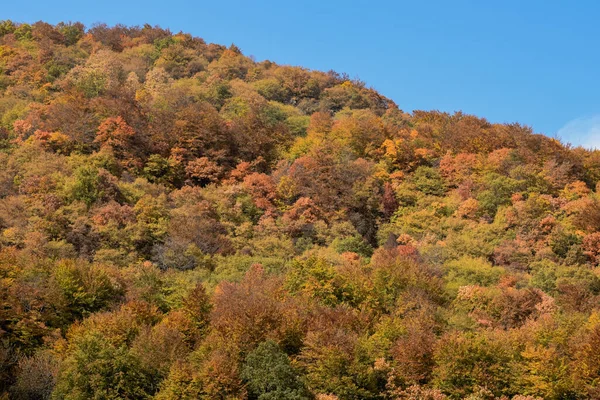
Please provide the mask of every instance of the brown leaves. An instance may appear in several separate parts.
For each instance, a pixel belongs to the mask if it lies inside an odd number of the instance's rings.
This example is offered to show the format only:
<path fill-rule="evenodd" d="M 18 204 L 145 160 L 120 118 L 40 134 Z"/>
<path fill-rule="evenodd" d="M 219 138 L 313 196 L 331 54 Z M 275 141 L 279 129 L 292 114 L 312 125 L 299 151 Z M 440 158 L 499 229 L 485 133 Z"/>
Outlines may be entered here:
<path fill-rule="evenodd" d="M 95 142 L 100 143 L 102 147 L 111 149 L 117 159 L 121 160 L 126 167 L 141 167 L 141 162 L 140 158 L 144 151 L 144 147 L 140 137 L 139 138 L 134 129 L 130 126 L 127 123 L 121 116 L 114 118 L 108 118 L 103 121 L 98 128 L 96 136 Z"/>
<path fill-rule="evenodd" d="M 596 232 L 585 236 L 583 240 L 583 247 L 584 253 L 589 259 L 592 264 L 598 266 L 600 263 L 600 232 Z"/>
<path fill-rule="evenodd" d="M 205 157 L 201 157 L 193 160 L 188 163 L 185 169 L 186 173 L 193 181 L 197 182 L 200 186 L 204 186 L 209 183 L 218 182 L 223 174 L 223 167 Z"/>

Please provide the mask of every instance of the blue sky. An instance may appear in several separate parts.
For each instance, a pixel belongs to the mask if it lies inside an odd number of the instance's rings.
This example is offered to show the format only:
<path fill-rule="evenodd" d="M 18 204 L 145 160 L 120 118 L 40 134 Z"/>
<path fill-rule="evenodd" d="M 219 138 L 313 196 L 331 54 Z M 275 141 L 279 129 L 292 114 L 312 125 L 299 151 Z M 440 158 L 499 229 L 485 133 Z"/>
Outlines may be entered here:
<path fill-rule="evenodd" d="M 236 44 L 248 55 L 285 64 L 301 65 L 313 69 L 338 71 L 359 78 L 393 100 L 404 110 L 433 109 L 452 112 L 458 110 L 484 117 L 493 122 L 518 122 L 533 127 L 536 132 L 559 137 L 571 143 L 600 148 L 600 79 L 597 74 L 600 63 L 600 2 L 584 0 L 572 1 L 535 0 L 471 1 L 362 1 L 316 0 L 294 1 L 176 1 L 56 0 L 50 1 L 30 0 L 24 3 L 12 1 L 3 4 L 0 18 L 24 22 L 42 20 L 53 23 L 64 21 L 80 21 L 89 26 L 95 22 L 120 23 L 129 25 L 156 24 L 176 32 L 181 30 L 220 44 Z"/>

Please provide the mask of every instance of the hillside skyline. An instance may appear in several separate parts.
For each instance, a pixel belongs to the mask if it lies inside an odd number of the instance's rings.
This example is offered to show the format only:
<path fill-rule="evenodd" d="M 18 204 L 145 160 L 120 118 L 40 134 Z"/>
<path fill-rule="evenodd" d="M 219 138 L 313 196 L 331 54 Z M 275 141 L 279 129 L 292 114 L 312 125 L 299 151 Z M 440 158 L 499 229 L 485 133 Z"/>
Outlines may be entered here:
<path fill-rule="evenodd" d="M 63 21 L 81 21 L 89 28 L 96 22 L 130 25 L 155 24 L 175 32 L 187 32 L 213 43 L 227 44 L 235 43 L 245 54 L 287 65 L 297 65 L 316 70 L 333 70 L 357 77 L 394 101 L 406 111 L 435 109 L 451 113 L 458 110 L 485 118 L 494 123 L 518 122 L 550 137 L 559 136 L 564 142 L 591 147 L 600 145 L 600 101 L 595 98 L 600 86 L 594 76 L 599 57 L 589 50 L 598 46 L 599 31 L 592 21 L 599 6 L 590 1 L 578 2 L 576 7 L 563 2 L 529 2 L 525 5 L 512 1 L 497 5 L 477 5 L 461 2 L 449 6 L 437 1 L 420 4 L 383 2 L 378 8 L 370 8 L 363 2 L 354 2 L 350 6 L 336 0 L 323 5 L 310 1 L 296 7 L 269 1 L 248 6 L 239 1 L 229 4 L 182 2 L 177 7 L 163 8 L 156 1 L 123 3 L 112 0 L 93 5 L 61 0 L 50 4 L 35 0 L 26 9 L 14 4 L 7 4 L 3 11 L 4 18 L 30 23 L 40 20 L 56 23 Z"/>

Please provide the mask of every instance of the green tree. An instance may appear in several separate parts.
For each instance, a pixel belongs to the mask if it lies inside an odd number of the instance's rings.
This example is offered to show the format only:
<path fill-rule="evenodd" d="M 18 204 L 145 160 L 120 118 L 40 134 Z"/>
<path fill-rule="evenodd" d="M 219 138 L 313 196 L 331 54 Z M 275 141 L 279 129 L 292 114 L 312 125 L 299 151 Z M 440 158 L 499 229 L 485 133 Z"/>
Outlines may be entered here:
<path fill-rule="evenodd" d="M 89 208 L 104 195 L 101 185 L 101 180 L 98 169 L 92 166 L 86 165 L 77 169 L 74 174 L 73 179 L 67 187 L 67 192 L 69 197 L 74 200 L 83 201 Z"/>
<path fill-rule="evenodd" d="M 443 195 L 445 191 L 444 182 L 440 175 L 438 170 L 430 167 L 420 166 L 422 167 L 417 168 L 412 176 L 412 181 L 416 188 L 418 190 L 426 194 L 439 196 Z"/>
<path fill-rule="evenodd" d="M 269 340 L 259 344 L 257 348 L 248 354 L 241 372 L 241 376 L 247 383 L 249 391 L 249 399 L 268 400 L 307 400 L 311 398 L 305 385 L 295 370 L 292 366 L 288 357 L 279 347 L 275 342 Z"/>
<path fill-rule="evenodd" d="M 70 352 L 62 363 L 56 387 L 53 393 L 52 399 L 77 400 L 97 399 L 102 400 L 133 399 L 149 399 L 156 390 L 156 382 L 152 381 L 151 376 L 144 373 L 137 358 L 131 354 L 126 346 L 114 346 L 100 332 L 91 330 L 73 339 Z"/>

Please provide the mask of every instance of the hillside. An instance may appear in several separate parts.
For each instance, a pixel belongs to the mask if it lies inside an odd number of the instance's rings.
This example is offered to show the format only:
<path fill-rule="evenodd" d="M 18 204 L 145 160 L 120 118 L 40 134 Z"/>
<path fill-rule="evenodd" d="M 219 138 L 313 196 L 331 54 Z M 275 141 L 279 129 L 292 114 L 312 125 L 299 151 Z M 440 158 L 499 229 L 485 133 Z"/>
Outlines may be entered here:
<path fill-rule="evenodd" d="M 471 115 L 433 111 L 406 112 L 367 85 L 342 74 L 254 61 L 237 48 L 205 43 L 202 39 L 147 25 L 143 27 L 24 24 L 0 23 L 0 388 L 0 399 L 258 399 L 262 400 L 455 399 L 581 399 L 600 398 L 600 152 L 570 147 L 519 124 L 495 124 Z"/>

